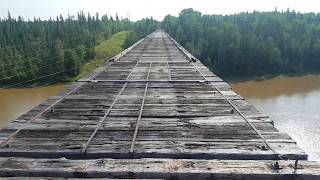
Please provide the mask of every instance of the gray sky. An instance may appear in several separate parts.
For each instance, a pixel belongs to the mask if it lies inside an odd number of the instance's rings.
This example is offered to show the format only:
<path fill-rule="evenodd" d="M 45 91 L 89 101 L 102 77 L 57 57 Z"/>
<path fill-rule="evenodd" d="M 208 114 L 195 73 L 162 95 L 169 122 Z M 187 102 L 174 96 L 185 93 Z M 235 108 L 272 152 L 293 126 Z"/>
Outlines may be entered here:
<path fill-rule="evenodd" d="M 131 20 L 135 20 L 152 16 L 158 20 L 162 20 L 166 14 L 177 15 L 182 9 L 191 7 L 205 14 L 230 14 L 239 12 L 256 10 L 261 11 L 269 11 L 277 7 L 278 10 L 286 10 L 287 8 L 294 9 L 301 12 L 320 12 L 320 0 L 0 0 L 0 17 L 6 17 L 9 9 L 12 16 L 22 15 L 23 17 L 33 19 L 34 16 L 46 19 L 50 17 L 54 17 L 60 14 L 65 16 L 69 13 L 75 15 L 80 10 L 94 14 L 97 12 L 101 15 L 107 13 L 113 15 L 117 14 L 122 17 L 130 17 Z"/>

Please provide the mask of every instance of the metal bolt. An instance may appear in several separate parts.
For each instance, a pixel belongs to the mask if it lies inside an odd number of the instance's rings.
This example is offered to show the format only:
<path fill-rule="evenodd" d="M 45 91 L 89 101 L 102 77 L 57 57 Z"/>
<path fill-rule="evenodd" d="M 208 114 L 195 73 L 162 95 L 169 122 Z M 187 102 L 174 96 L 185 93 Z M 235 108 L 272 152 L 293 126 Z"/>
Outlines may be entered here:
<path fill-rule="evenodd" d="M 267 146 L 263 145 L 261 145 L 260 148 L 262 150 L 268 150 Z"/>
<path fill-rule="evenodd" d="M 280 168 L 280 166 L 278 162 L 276 162 L 272 165 L 274 170 L 279 170 Z"/>

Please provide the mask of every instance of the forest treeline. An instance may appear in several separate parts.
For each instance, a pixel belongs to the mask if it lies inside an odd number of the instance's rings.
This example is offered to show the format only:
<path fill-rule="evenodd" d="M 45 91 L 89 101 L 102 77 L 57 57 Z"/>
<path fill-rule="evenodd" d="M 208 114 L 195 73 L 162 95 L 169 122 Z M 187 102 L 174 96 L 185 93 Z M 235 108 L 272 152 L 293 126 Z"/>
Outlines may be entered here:
<path fill-rule="evenodd" d="M 178 41 L 182 45 L 216 73 L 223 76 L 254 76 L 271 75 L 283 73 L 299 73 L 320 72 L 320 14 L 308 13 L 298 13 L 294 11 L 279 11 L 275 10 L 271 12 L 257 12 L 247 13 L 247 12 L 231 15 L 203 15 L 199 12 L 192 9 L 186 9 L 180 12 L 178 17 L 167 15 L 161 23 L 161 27 Z"/>
<path fill-rule="evenodd" d="M 92 15 L 79 12 L 76 17 L 70 16 L 64 19 L 61 15 L 54 19 L 44 20 L 39 19 L 25 20 L 21 17 L 13 18 L 8 13 L 8 17 L 4 19 L 0 19 L 0 85 L 4 86 L 34 79 L 33 83 L 61 82 L 77 75 L 82 65 L 86 63 L 95 57 L 94 47 L 100 42 L 108 38 L 115 33 L 122 31 L 132 31 L 136 33 L 130 33 L 130 37 L 135 39 L 128 39 L 125 45 L 130 46 L 133 42 L 158 28 L 159 23 L 151 18 L 147 18 L 134 22 L 132 22 L 127 19 L 121 19 L 117 16 L 114 17 L 106 15 L 100 17 L 98 14 Z M 38 79 L 40 76 L 45 78 Z"/>
<path fill-rule="evenodd" d="M 142 37 L 147 35 L 160 27 L 170 34 L 182 45 L 216 73 L 224 77 L 231 76 L 235 77 L 272 75 L 284 73 L 298 73 L 319 72 L 320 68 L 320 14 L 308 13 L 298 13 L 294 11 L 282 11 L 242 13 L 230 15 L 204 15 L 192 9 L 184 9 L 177 17 L 169 15 L 165 17 L 163 21 L 159 22 L 151 18 L 147 18 L 134 22 L 127 19 L 105 15 L 101 16 L 87 14 L 80 12 L 75 16 L 69 16 L 65 19 L 61 16 L 47 20 L 35 19 L 25 21 L 22 17 L 12 18 L 9 13 L 7 18 L 0 20 L 0 85 L 4 86 L 53 74 L 50 78 L 39 79 L 35 82 L 60 82 L 77 75 L 82 66 L 95 57 L 95 46 L 115 33 L 122 31 L 130 31 L 124 43 L 123 48 L 128 47 Z"/>

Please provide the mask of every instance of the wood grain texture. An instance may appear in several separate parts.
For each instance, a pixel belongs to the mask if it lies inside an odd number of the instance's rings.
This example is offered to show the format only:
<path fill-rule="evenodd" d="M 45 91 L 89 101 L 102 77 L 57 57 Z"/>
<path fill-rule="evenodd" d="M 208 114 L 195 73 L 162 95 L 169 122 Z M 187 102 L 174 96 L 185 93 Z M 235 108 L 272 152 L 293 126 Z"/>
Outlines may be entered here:
<path fill-rule="evenodd" d="M 121 178 L 161 179 L 216 179 L 220 180 L 224 179 L 253 180 L 260 179 L 264 180 L 275 179 L 287 180 L 296 179 L 312 179 L 316 180 L 320 178 L 320 173 L 317 162 L 305 161 L 299 161 L 303 168 L 295 170 L 292 166 L 295 161 L 277 161 L 282 169 L 276 170 L 272 168 L 273 161 L 269 161 L 263 160 L 259 161 L 251 160 L 247 161 L 233 160 L 212 160 L 162 159 L 109 159 L 87 160 L 69 160 L 64 158 L 56 159 L 50 159 L 6 158 L 0 158 L 0 176 L 41 177 L 54 177 L 77 178 Z"/>

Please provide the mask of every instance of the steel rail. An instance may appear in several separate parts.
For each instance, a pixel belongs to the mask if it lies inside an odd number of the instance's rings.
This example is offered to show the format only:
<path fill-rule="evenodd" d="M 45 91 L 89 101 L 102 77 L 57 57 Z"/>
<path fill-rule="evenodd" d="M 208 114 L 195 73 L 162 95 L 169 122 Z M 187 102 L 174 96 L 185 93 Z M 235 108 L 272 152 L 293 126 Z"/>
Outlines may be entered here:
<path fill-rule="evenodd" d="M 135 142 L 137 137 L 138 132 L 140 123 L 141 120 L 144 107 L 146 96 L 148 88 L 149 82 L 147 82 L 145 86 L 145 88 L 142 101 L 140 108 L 139 114 L 137 119 L 134 133 L 133 138 L 131 143 L 130 152 L 131 153 L 135 152 L 134 151 Z M 151 69 L 152 63 L 150 63 L 146 79 L 147 81 L 149 78 L 149 77 Z"/>
<path fill-rule="evenodd" d="M 116 103 L 119 97 L 123 92 L 126 87 L 127 87 L 128 83 L 127 81 L 118 93 L 112 103 L 108 109 L 105 113 L 104 115 L 97 125 L 97 126 L 94 131 L 89 138 L 81 151 L 83 153 L 87 152 L 88 147 L 92 140 L 93 139 L 100 128 L 105 120 L 106 120 L 111 111 L 113 107 Z M 139 63 L 139 61 L 138 60 L 136 64 L 132 69 L 132 70 L 127 77 L 127 80 L 131 76 L 135 68 L 136 68 Z"/>
<path fill-rule="evenodd" d="M 119 97 L 123 92 L 126 87 L 127 87 L 128 83 L 128 82 L 125 82 L 124 86 L 121 89 L 116 96 L 112 103 L 108 109 L 105 113 L 104 115 L 97 125 L 97 126 L 94 131 L 89 138 L 84 146 L 81 151 L 82 153 L 86 153 L 91 142 L 95 136 L 105 120 L 106 120 L 111 111 L 113 107 L 116 103 Z M 126 81 L 130 78 L 133 72 L 138 65 L 139 64 L 139 60 L 141 56 L 145 50 L 147 46 L 148 45 L 144 45 L 144 46 L 141 53 L 140 53 L 138 57 L 136 57 L 137 62 L 128 75 L 126 79 Z M 146 41 L 146 44 L 150 42 L 148 41 Z"/>

